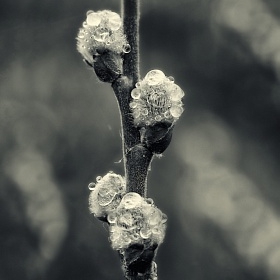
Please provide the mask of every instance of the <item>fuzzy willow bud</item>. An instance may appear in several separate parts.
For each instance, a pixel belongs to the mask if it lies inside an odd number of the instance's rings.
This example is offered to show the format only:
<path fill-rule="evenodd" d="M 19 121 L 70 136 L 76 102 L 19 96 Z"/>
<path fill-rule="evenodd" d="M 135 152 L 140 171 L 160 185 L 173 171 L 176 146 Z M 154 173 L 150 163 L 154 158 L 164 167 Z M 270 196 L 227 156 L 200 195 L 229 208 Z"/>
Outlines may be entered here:
<path fill-rule="evenodd" d="M 123 250 L 134 244 L 145 244 L 158 245 L 162 243 L 164 238 L 166 226 L 167 217 L 156 207 L 151 199 L 145 199 L 138 194 L 133 192 L 130 192 L 124 195 L 119 205 L 114 212 L 110 213 L 107 218 L 110 225 L 110 238 L 113 249 Z"/>
<path fill-rule="evenodd" d="M 89 199 L 89 208 L 90 212 L 94 214 L 98 218 L 101 220 L 106 221 L 108 214 L 115 210 L 118 206 L 121 200 L 125 193 L 125 182 L 123 177 L 112 172 L 108 172 L 104 177 L 98 176 L 96 179 L 96 183 L 90 183 L 89 188 L 91 191 Z"/>
<path fill-rule="evenodd" d="M 156 154 L 160 154 L 169 146 L 172 136 L 172 131 L 175 123 L 179 118 L 183 111 L 183 105 L 182 100 L 184 93 L 180 87 L 174 83 L 174 77 L 166 77 L 162 71 L 158 70 L 150 70 L 142 81 L 136 83 L 135 87 L 131 93 L 132 101 L 130 102 L 130 106 L 134 120 L 134 124 L 140 129 L 141 138 L 141 142 L 145 144 L 149 150 Z"/>
<path fill-rule="evenodd" d="M 83 23 L 83 27 L 79 29 L 77 37 L 77 50 L 80 52 L 87 64 L 93 67 L 99 79 L 104 82 L 112 82 L 118 78 L 123 72 L 122 64 L 123 64 L 122 58 L 123 54 L 130 51 L 130 47 L 124 34 L 122 19 L 117 13 L 107 10 L 95 12 L 90 10 L 87 13 L 86 19 Z"/>
<path fill-rule="evenodd" d="M 160 122 L 166 122 L 172 124 L 178 120 L 183 111 L 183 104 L 181 100 L 184 95 L 184 93 L 180 87 L 174 83 L 174 77 L 166 77 L 162 71 L 158 70 L 152 70 L 148 72 L 143 80 L 137 83 L 131 93 L 132 101 L 130 106 L 134 119 L 135 125 L 139 127 L 150 126 Z"/>

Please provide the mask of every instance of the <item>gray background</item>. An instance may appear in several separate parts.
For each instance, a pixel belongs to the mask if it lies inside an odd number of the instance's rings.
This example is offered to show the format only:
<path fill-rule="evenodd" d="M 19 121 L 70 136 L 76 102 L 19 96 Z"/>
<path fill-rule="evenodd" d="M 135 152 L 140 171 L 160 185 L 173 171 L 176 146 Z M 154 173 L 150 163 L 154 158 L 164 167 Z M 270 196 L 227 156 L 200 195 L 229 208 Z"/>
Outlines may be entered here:
<path fill-rule="evenodd" d="M 151 69 L 161 69 L 167 76 L 172 75 L 185 92 L 185 110 L 175 129 L 172 143 L 161 159 L 154 159 L 149 177 L 149 195 L 169 218 L 166 238 L 158 253 L 159 279 L 223 280 L 280 279 L 280 220 L 279 216 L 280 114 L 280 5 L 278 0 L 179 0 L 173 1 L 143 0 L 141 20 L 141 71 L 143 75 Z M 108 240 L 108 230 L 88 213 L 88 183 L 111 170 L 122 174 L 120 128 L 117 106 L 110 86 L 98 82 L 93 72 L 85 66 L 75 48 L 75 38 L 88 10 L 109 9 L 119 11 L 118 1 L 5 0 L 0 3 L 0 186 L 0 280 L 30 280 L 37 279 L 56 280 L 123 279 L 117 254 L 111 250 Z"/>

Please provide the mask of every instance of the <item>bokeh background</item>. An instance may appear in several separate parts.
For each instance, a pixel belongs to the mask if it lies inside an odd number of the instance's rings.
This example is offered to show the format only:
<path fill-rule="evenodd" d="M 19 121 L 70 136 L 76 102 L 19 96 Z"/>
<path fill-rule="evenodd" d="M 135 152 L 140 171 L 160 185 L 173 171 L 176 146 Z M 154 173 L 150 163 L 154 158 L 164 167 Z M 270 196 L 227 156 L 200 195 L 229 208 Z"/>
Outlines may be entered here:
<path fill-rule="evenodd" d="M 175 128 L 173 140 L 162 159 L 154 159 L 149 177 L 149 195 L 169 218 L 165 243 L 160 247 L 157 258 L 160 280 L 180 279 L 203 280 L 280 280 L 280 173 L 280 4 L 278 0 L 141 0 L 141 71 L 143 75 L 151 69 L 160 69 L 168 75 L 172 75 L 185 92 L 185 111 Z M 119 1 L 107 0 L 98 1 L 90 0 L 71 1 L 61 0 L 2 0 L 0 4 L 0 189 L 0 280 L 56 280 L 123 279 L 117 253 L 111 250 L 108 240 L 108 229 L 88 213 L 88 183 L 111 170 L 123 173 L 119 117 L 116 102 L 110 86 L 98 82 L 93 72 L 85 66 L 75 48 L 75 38 L 87 10 L 109 9 L 119 11 Z"/>

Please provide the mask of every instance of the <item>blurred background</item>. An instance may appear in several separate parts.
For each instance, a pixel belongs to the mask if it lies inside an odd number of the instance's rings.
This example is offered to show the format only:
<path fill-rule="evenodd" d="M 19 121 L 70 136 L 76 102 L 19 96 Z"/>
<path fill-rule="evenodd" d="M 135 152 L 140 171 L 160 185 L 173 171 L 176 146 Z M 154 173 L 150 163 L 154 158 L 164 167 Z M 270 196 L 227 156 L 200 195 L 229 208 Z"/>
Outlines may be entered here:
<path fill-rule="evenodd" d="M 280 185 L 280 2 L 276 0 L 141 0 L 141 75 L 152 69 L 161 69 L 167 76 L 172 75 L 185 92 L 185 111 L 175 128 L 172 143 L 162 158 L 153 161 L 148 194 L 169 218 L 165 243 L 160 247 L 157 258 L 160 280 L 180 279 L 203 280 L 280 280 Z M 110 9 L 119 12 L 119 1 L 13 0 L 2 0 L 0 4 L 0 164 L 0 280 L 56 280 L 123 279 L 117 253 L 111 250 L 108 240 L 108 229 L 88 213 L 88 183 L 111 170 L 123 174 L 119 118 L 116 101 L 109 85 L 98 82 L 94 74 L 83 62 L 76 50 L 75 38 L 88 10 Z"/>

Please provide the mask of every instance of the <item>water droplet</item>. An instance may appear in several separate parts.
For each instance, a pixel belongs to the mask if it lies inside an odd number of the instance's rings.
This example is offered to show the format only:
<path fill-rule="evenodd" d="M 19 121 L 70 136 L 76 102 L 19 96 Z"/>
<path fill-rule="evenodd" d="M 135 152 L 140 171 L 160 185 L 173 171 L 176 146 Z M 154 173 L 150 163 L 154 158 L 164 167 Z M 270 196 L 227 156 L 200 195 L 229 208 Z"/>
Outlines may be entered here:
<path fill-rule="evenodd" d="M 162 214 L 162 220 L 161 221 L 162 223 L 166 223 L 168 218 L 167 219 L 167 215 L 163 213 Z"/>
<path fill-rule="evenodd" d="M 149 205 L 154 205 L 154 202 L 152 198 L 147 198 L 146 201 Z"/>
<path fill-rule="evenodd" d="M 130 209 L 141 206 L 143 199 L 139 194 L 134 192 L 129 192 L 131 193 L 127 193 L 122 199 L 121 204 L 125 209 Z"/>
<path fill-rule="evenodd" d="M 156 262 L 153 261 L 152 263 L 151 270 L 151 280 L 158 280 L 157 273 L 157 266 Z"/>
<path fill-rule="evenodd" d="M 99 27 L 95 30 L 93 35 L 95 40 L 99 42 L 104 42 L 108 41 L 109 33 L 109 31 L 105 28 Z"/>
<path fill-rule="evenodd" d="M 135 88 L 131 91 L 131 95 L 133 99 L 139 99 L 141 96 L 141 90 L 136 88 Z"/>
<path fill-rule="evenodd" d="M 145 79 L 147 81 L 148 85 L 157 85 L 161 83 L 162 83 L 165 78 L 165 76 L 163 72 L 159 70 L 152 70 L 150 71 L 146 74 Z"/>
<path fill-rule="evenodd" d="M 134 110 L 133 113 L 134 118 L 139 118 L 141 114 L 141 111 L 139 110 Z"/>
<path fill-rule="evenodd" d="M 94 190 L 96 185 L 95 183 L 91 182 L 90 184 L 89 182 L 88 189 L 90 190 Z"/>
<path fill-rule="evenodd" d="M 157 225 L 161 220 L 161 214 L 160 210 L 159 210 L 156 208 L 154 208 L 150 214 L 149 217 L 149 224 L 152 225 Z"/>
<path fill-rule="evenodd" d="M 174 83 L 175 80 L 174 77 L 170 76 L 169 75 L 168 80 L 172 83 Z"/>
<path fill-rule="evenodd" d="M 107 217 L 108 222 L 111 224 L 116 223 L 117 219 L 117 214 L 113 212 L 111 213 L 109 213 Z"/>
<path fill-rule="evenodd" d="M 97 176 L 96 179 L 97 182 L 100 182 L 102 180 L 102 176 Z"/>
<path fill-rule="evenodd" d="M 181 115 L 183 111 L 183 108 L 179 106 L 172 106 L 170 109 L 170 114 L 175 118 L 179 118 Z"/>
<path fill-rule="evenodd" d="M 156 121 L 161 121 L 162 119 L 163 118 L 159 115 L 156 115 L 155 118 Z"/>
<path fill-rule="evenodd" d="M 128 44 L 127 44 L 123 46 L 123 52 L 125 53 L 129 53 L 131 50 L 131 46 Z"/>
<path fill-rule="evenodd" d="M 98 26 L 100 23 L 102 18 L 101 17 L 98 13 L 92 12 L 88 14 L 86 20 L 87 24 L 90 26 Z"/>
<path fill-rule="evenodd" d="M 120 14 L 118 14 L 114 12 L 109 12 L 107 15 L 108 19 L 108 23 L 107 24 L 108 28 L 109 28 L 114 31 L 118 30 L 121 26 L 122 25 L 122 21 L 119 15 Z"/>
<path fill-rule="evenodd" d="M 174 84 L 171 89 L 170 97 L 172 101 L 180 101 L 184 95 L 184 93 L 182 89 L 177 85 Z"/>
<path fill-rule="evenodd" d="M 152 232 L 151 231 L 149 227 L 143 227 L 142 229 L 141 227 L 140 233 L 139 231 L 141 237 L 144 239 L 148 239 L 151 235 Z"/>
<path fill-rule="evenodd" d="M 134 232 L 131 236 L 131 238 L 133 241 L 137 241 L 139 238 L 140 237 L 138 233 Z"/>
<path fill-rule="evenodd" d="M 161 235 L 162 234 L 161 230 L 157 227 L 153 227 L 155 228 L 152 228 L 152 233 L 157 235 Z"/>
<path fill-rule="evenodd" d="M 136 108 L 137 107 L 137 103 L 136 102 L 132 102 L 129 104 L 130 108 Z"/>
<path fill-rule="evenodd" d="M 84 31 L 81 29 L 80 31 L 79 29 L 78 38 L 83 39 L 85 36 Z"/>
<path fill-rule="evenodd" d="M 121 236 L 121 232 L 122 233 L 120 228 L 116 226 L 111 226 L 110 229 L 110 234 L 111 232 L 110 238 L 112 242 L 114 242 L 118 240 Z"/>
<path fill-rule="evenodd" d="M 164 113 L 164 117 L 167 118 L 167 119 L 171 117 L 171 115 L 169 111 L 169 110 Z"/>
<path fill-rule="evenodd" d="M 94 13 L 94 11 L 92 10 L 90 10 L 86 12 L 86 16 L 87 16 L 92 13 Z"/>
<path fill-rule="evenodd" d="M 142 115 L 147 116 L 149 113 L 148 109 L 144 108 L 142 111 Z"/>

